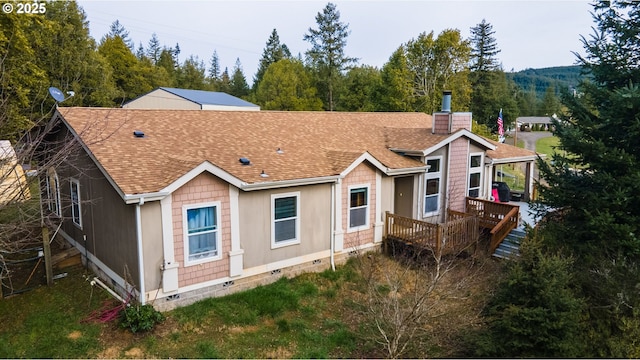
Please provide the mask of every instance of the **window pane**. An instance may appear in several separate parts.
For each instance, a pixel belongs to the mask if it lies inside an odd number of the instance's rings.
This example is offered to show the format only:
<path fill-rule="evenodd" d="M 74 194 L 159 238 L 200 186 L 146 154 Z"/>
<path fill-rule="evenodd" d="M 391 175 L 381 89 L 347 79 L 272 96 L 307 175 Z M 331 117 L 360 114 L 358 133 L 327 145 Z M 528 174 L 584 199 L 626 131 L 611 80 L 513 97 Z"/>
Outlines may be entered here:
<path fill-rule="evenodd" d="M 438 210 L 438 195 L 433 195 L 435 196 L 427 196 L 425 199 L 425 213 L 434 212 Z"/>
<path fill-rule="evenodd" d="M 438 193 L 439 191 L 439 179 L 429 179 L 427 180 L 426 191 L 426 195 L 433 195 Z"/>
<path fill-rule="evenodd" d="M 296 238 L 296 219 L 290 219 L 288 220 L 284 220 L 275 222 L 274 226 L 275 226 L 274 232 L 275 238 L 275 242 L 285 241 L 288 240 L 292 240 Z"/>
<path fill-rule="evenodd" d="M 191 234 L 206 231 L 216 230 L 217 226 L 216 221 L 217 220 L 215 214 L 216 210 L 214 206 L 208 207 L 195 209 L 191 209 L 187 210 L 188 228 L 188 233 Z"/>
<path fill-rule="evenodd" d="M 430 159 L 432 160 L 427 160 L 427 165 L 429 165 L 430 166 L 428 170 L 429 173 L 435 172 L 439 172 L 440 170 L 440 159 Z"/>
<path fill-rule="evenodd" d="M 478 173 L 472 173 L 474 174 L 470 174 L 470 180 L 469 187 L 471 188 L 475 188 L 480 186 L 480 174 Z"/>
<path fill-rule="evenodd" d="M 478 197 L 479 195 L 479 189 L 470 189 L 469 192 L 469 196 L 472 197 Z"/>
<path fill-rule="evenodd" d="M 367 204 L 367 188 L 357 188 L 359 189 L 354 189 L 350 190 L 350 206 L 351 208 L 355 207 L 366 206 Z"/>
<path fill-rule="evenodd" d="M 477 156 L 471 156 L 471 162 L 470 167 L 473 168 L 480 167 L 481 165 L 481 158 L 483 158 L 479 155 L 475 155 Z"/>
<path fill-rule="evenodd" d="M 350 212 L 350 222 L 349 227 L 355 227 L 362 226 L 366 225 L 366 214 L 367 210 L 366 206 L 361 208 L 351 209 Z"/>
<path fill-rule="evenodd" d="M 275 199 L 275 207 L 274 211 L 276 220 L 289 218 L 297 216 L 296 197 L 287 197 L 285 198 L 279 198 Z"/>
<path fill-rule="evenodd" d="M 211 232 L 209 233 L 200 234 L 194 235 L 189 235 L 189 260 L 194 260 L 208 257 L 213 256 L 217 254 L 216 243 L 216 232 Z"/>

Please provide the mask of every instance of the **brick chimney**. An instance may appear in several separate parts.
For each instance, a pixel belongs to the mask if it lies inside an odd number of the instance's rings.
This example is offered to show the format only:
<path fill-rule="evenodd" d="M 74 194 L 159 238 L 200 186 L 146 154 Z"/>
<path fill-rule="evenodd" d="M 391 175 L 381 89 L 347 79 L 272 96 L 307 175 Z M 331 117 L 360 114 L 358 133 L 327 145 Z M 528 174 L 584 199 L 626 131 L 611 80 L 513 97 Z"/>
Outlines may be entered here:
<path fill-rule="evenodd" d="M 443 91 L 442 108 L 440 112 L 432 113 L 433 122 L 432 133 L 442 135 L 450 134 L 462 128 L 464 128 L 471 131 L 472 114 L 469 112 L 461 112 L 451 113 L 451 91 L 448 90 Z"/>

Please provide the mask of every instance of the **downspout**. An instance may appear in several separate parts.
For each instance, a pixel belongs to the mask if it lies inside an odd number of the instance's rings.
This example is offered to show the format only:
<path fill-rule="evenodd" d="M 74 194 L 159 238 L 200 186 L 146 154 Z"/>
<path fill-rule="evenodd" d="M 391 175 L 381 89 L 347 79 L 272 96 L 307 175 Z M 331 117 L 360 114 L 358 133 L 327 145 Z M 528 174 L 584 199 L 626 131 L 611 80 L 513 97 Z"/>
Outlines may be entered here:
<path fill-rule="evenodd" d="M 141 305 L 145 305 L 146 299 L 146 292 L 144 282 L 145 277 L 144 276 L 143 251 L 142 240 L 141 217 L 141 213 L 140 208 L 144 203 L 144 199 L 145 198 L 141 197 L 136 205 L 136 233 L 138 256 L 138 265 L 140 293 L 140 298 L 139 300 Z"/>
<path fill-rule="evenodd" d="M 335 189 L 337 183 L 333 183 L 331 187 L 331 202 L 330 207 L 331 211 L 330 220 L 330 262 L 332 270 L 335 271 L 335 260 L 334 256 L 335 242 Z"/>

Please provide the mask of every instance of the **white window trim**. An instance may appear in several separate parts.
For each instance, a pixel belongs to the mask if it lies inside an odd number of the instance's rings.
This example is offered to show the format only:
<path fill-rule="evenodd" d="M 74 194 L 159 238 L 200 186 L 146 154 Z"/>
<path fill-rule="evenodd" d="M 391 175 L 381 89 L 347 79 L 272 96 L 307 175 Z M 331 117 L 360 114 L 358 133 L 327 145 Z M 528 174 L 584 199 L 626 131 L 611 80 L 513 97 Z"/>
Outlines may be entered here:
<path fill-rule="evenodd" d="M 82 221 L 82 211 L 81 198 L 80 183 L 78 179 L 70 178 L 70 194 L 71 206 L 72 222 L 81 229 L 83 228 Z M 73 198 L 73 189 L 75 183 L 77 191 L 77 199 L 78 215 L 77 213 L 78 222 L 76 222 L 76 218 L 75 209 Z"/>
<path fill-rule="evenodd" d="M 197 203 L 193 204 L 183 205 L 182 208 L 183 226 L 184 262 L 185 266 L 191 266 L 210 262 L 222 259 L 222 234 L 221 227 L 222 229 L 221 216 L 221 205 L 220 201 L 215 201 L 213 202 Z M 216 232 L 216 243 L 217 255 L 201 259 L 193 260 L 189 260 L 189 242 L 188 225 L 187 210 L 204 208 L 206 207 L 216 207 L 215 214 L 217 227 Z"/>
<path fill-rule="evenodd" d="M 348 186 L 347 197 L 347 207 L 346 205 L 347 213 L 347 233 L 359 231 L 368 230 L 370 227 L 371 197 L 370 184 L 361 184 Z M 350 205 L 351 197 L 351 191 L 354 189 L 359 189 L 362 188 L 367 188 L 367 203 L 366 207 L 365 224 L 360 226 L 350 227 L 351 209 L 351 203 Z"/>
<path fill-rule="evenodd" d="M 271 194 L 271 199 L 271 249 L 280 248 L 292 245 L 300 244 L 300 206 L 301 208 L 300 199 L 300 192 L 290 192 L 288 193 Z M 275 216 L 275 199 L 286 198 L 288 197 L 295 197 L 296 199 L 295 233 L 295 238 L 278 242 L 276 242 L 275 237 L 275 225 L 276 221 Z"/>
<path fill-rule="evenodd" d="M 434 156 L 425 158 L 425 165 L 430 160 L 439 160 L 439 171 L 430 173 L 429 172 L 425 172 L 423 204 L 423 216 L 425 217 L 439 215 L 442 203 L 442 187 L 443 179 L 442 175 L 443 163 L 443 156 Z M 437 191 L 438 202 L 436 211 L 426 212 L 426 199 L 427 197 L 426 192 L 428 179 L 439 179 L 438 186 L 438 193 Z"/>
<path fill-rule="evenodd" d="M 466 191 L 467 196 L 470 196 L 469 193 L 472 188 L 470 186 L 470 179 L 472 174 L 479 173 L 480 175 L 478 190 L 478 198 L 481 198 L 483 195 L 483 179 L 484 157 L 484 152 L 476 152 L 474 153 L 470 153 L 469 156 L 468 174 L 467 179 L 467 193 Z M 471 168 L 471 158 L 475 156 L 480 156 L 480 165 L 476 168 Z M 476 189 L 475 186 L 473 189 Z"/>

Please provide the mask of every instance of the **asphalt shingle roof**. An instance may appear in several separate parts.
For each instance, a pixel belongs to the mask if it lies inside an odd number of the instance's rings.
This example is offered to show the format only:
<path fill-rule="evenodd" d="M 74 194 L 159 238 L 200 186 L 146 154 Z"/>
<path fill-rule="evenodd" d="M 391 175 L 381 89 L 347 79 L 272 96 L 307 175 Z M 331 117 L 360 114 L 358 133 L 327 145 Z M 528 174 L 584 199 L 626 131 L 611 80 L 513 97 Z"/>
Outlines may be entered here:
<path fill-rule="evenodd" d="M 366 113 L 320 112 L 239 111 L 158 110 L 114 108 L 58 108 L 59 112 L 124 194 L 136 194 L 160 191 L 195 167 L 207 161 L 247 184 L 331 176 L 339 174 L 366 152 L 390 169 L 403 169 L 425 166 L 418 161 L 399 155 L 388 149 L 388 138 L 394 143 L 401 141 L 403 134 L 421 137 L 431 133 L 423 130 L 431 127 L 431 116 L 423 113 Z M 248 158 L 252 165 L 244 167 L 239 161 L 240 156 Z M 133 137 L 134 130 L 144 131 L 144 138 Z M 262 170 L 269 175 L 268 180 L 259 176 Z M 276 152 L 279 147 L 283 153 Z"/>

